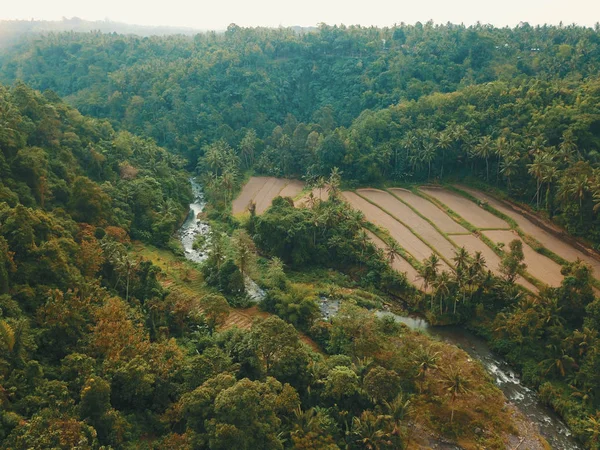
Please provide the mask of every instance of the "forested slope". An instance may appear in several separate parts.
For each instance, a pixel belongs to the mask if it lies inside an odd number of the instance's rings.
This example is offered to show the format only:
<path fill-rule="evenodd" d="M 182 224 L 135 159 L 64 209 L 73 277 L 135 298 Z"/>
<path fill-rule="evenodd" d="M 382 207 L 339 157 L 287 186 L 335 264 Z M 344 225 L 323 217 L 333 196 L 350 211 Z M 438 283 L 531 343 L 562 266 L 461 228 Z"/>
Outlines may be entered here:
<path fill-rule="evenodd" d="M 600 242 L 598 203 L 600 199 L 600 30 L 575 27 L 468 27 L 427 23 L 386 29 L 322 26 L 315 32 L 229 27 L 225 33 L 142 38 L 133 36 L 67 33 L 29 36 L 0 55 L 0 77 L 9 84 L 21 79 L 45 94 L 18 84 L 0 91 L 0 271 L 2 355 L 0 361 L 0 436 L 14 448 L 45 447 L 73 437 L 89 445 L 134 446 L 143 440 L 151 447 L 276 448 L 287 446 L 360 448 L 365 439 L 379 439 L 376 445 L 399 448 L 408 441 L 406 417 L 425 417 L 423 425 L 452 438 L 502 449 L 508 424 L 501 397 L 458 352 L 459 367 L 446 357 L 448 350 L 350 305 L 333 323 L 316 320 L 319 289 L 306 282 L 314 268 L 317 278 L 328 280 L 332 268 L 347 274 L 330 283 L 397 293 L 433 318 L 473 325 L 521 370 L 527 382 L 541 388 L 543 399 L 566 417 L 579 438 L 597 449 L 600 426 L 595 412 L 600 401 L 598 373 L 598 300 L 594 298 L 589 270 L 577 263 L 565 268 L 562 286 L 527 297 L 510 281 L 491 276 L 481 265 L 479 285 L 430 274 L 435 289 L 430 297 L 410 291 L 403 278 L 386 268 L 385 255 L 368 244 L 364 218 L 348 209 L 337 196 L 302 210 L 279 198 L 261 218 L 252 215 L 240 222 L 229 215 L 231 198 L 247 172 L 302 178 L 321 187 L 357 186 L 464 180 L 498 189 L 549 216 L 597 247 Z M 190 194 L 184 168 L 198 170 L 210 199 L 207 215 L 216 227 L 201 293 L 214 314 L 209 321 L 200 303 L 179 299 L 163 289 L 157 267 L 130 257 L 129 236 L 164 248 L 183 217 Z M 302 347 L 294 329 L 274 317 L 248 331 L 214 332 L 223 307 L 243 300 L 245 267 L 240 248 L 254 254 L 252 237 L 264 259 L 258 271 L 270 293 L 262 307 L 310 333 L 329 358 Z M 378 305 L 372 292 L 365 296 L 346 294 L 355 304 Z M 452 380 L 470 388 L 449 396 Z M 292 283 L 277 256 L 297 272 Z M 473 435 L 478 423 L 492 431 L 484 437 Z M 101 120 L 87 118 L 58 99 L 57 94 L 86 114 Z M 434 299 L 459 306 L 452 315 Z M 463 253 L 455 268 L 475 261 Z M 73 431 L 69 438 L 60 433 L 66 423 Z M 408 395 L 418 414 L 405 409 Z M 515 255 L 513 277 L 521 270 Z"/>

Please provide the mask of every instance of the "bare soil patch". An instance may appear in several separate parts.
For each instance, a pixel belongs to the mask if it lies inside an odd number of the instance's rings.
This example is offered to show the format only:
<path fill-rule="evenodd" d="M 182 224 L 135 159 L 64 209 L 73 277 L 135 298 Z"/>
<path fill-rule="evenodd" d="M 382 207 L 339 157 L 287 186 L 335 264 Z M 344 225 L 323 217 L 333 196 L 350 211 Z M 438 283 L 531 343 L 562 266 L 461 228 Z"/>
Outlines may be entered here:
<path fill-rule="evenodd" d="M 280 191 L 278 195 L 282 197 L 289 197 L 293 199 L 299 194 L 301 193 L 304 188 L 304 182 L 297 180 L 288 180 L 287 185 Z"/>
<path fill-rule="evenodd" d="M 352 192 L 345 191 L 341 194 L 352 207 L 361 211 L 365 215 L 366 219 L 376 225 L 388 230 L 392 238 L 396 240 L 400 245 L 418 261 L 422 261 L 430 256 L 434 252 L 427 245 L 413 234 L 410 230 L 379 208 Z M 442 260 L 440 267 L 444 270 L 451 270 Z"/>
<path fill-rule="evenodd" d="M 523 244 L 523 251 L 525 258 L 525 264 L 527 264 L 527 272 L 532 276 L 542 282 L 552 287 L 559 287 L 564 277 L 561 273 L 561 266 L 549 258 L 537 252 L 524 242 L 514 231 L 502 230 L 489 230 L 482 233 L 496 243 L 503 243 L 507 249 L 510 242 L 516 239 L 520 240 Z"/>
<path fill-rule="evenodd" d="M 430 291 L 429 287 L 427 290 L 423 289 L 423 284 L 420 279 L 418 271 L 409 263 L 404 259 L 400 257 L 396 257 L 392 265 L 392 268 L 397 271 L 406 275 L 408 282 L 424 292 L 428 292 Z M 377 247 L 385 251 L 387 248 L 387 244 L 377 236 L 369 230 L 365 230 L 373 244 Z"/>
<path fill-rule="evenodd" d="M 239 196 L 232 202 L 232 213 L 235 215 L 246 212 L 251 201 L 254 201 L 256 205 L 256 213 L 261 214 L 270 207 L 274 198 L 280 196 L 295 198 L 301 192 L 305 184 L 298 180 L 281 179 L 272 177 L 251 177 L 249 181 L 244 186 Z"/>
<path fill-rule="evenodd" d="M 547 228 L 556 230 L 555 235 L 533 222 L 511 205 L 482 192 L 462 186 L 458 187 L 479 199 L 486 202 L 491 206 L 507 216 L 513 219 L 524 233 L 536 239 L 541 245 L 567 261 L 576 261 L 578 258 L 590 265 L 594 271 L 596 278 L 600 277 L 600 261 L 593 257 L 574 247 L 564 240 L 560 238 L 557 234 L 566 232 L 559 229 L 553 224 L 547 223 Z M 539 222 L 544 222 L 542 218 L 538 218 Z"/>
<path fill-rule="evenodd" d="M 422 238 L 441 255 L 450 261 L 455 256 L 455 247 L 428 222 L 417 214 L 406 205 L 387 192 L 374 189 L 358 189 L 357 193 L 366 198 L 372 201 L 389 213 L 400 220 L 414 232 Z"/>
<path fill-rule="evenodd" d="M 232 212 L 234 215 L 239 214 L 246 212 L 249 205 L 250 201 L 254 200 L 256 195 L 264 185 L 270 177 L 251 177 L 249 181 L 244 185 L 240 194 L 232 203 Z"/>
<path fill-rule="evenodd" d="M 468 230 L 455 221 L 442 210 L 428 200 L 413 193 L 405 189 L 397 188 L 391 188 L 389 191 L 417 210 L 422 215 L 433 222 L 443 233 L 468 233 Z"/>
<path fill-rule="evenodd" d="M 271 205 L 273 200 L 285 186 L 288 180 L 273 178 L 269 178 L 263 186 L 256 195 L 255 199 L 256 207 L 256 213 L 261 214 L 268 209 Z"/>
<path fill-rule="evenodd" d="M 488 269 L 492 271 L 492 273 L 498 276 L 502 276 L 499 267 L 501 260 L 499 256 L 479 238 L 473 235 L 457 235 L 452 237 L 455 243 L 469 251 L 469 253 L 473 255 L 477 251 L 481 252 L 486 261 Z M 531 283 L 521 277 L 517 277 L 517 283 L 532 292 L 537 293 L 538 289 Z"/>
<path fill-rule="evenodd" d="M 477 228 L 500 229 L 506 229 L 510 228 L 508 223 L 485 210 L 477 204 L 462 196 L 453 192 L 441 188 L 427 187 L 420 187 L 419 189 L 434 198 L 438 200 L 451 209 L 468 222 Z"/>

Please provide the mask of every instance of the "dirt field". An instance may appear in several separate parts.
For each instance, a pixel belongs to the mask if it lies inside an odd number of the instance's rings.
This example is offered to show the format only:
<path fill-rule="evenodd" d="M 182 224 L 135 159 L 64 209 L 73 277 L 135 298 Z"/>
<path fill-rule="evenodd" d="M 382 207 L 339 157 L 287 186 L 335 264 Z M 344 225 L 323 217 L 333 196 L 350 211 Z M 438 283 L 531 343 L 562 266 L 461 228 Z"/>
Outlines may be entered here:
<path fill-rule="evenodd" d="M 280 191 L 278 195 L 282 197 L 291 197 L 293 200 L 304 188 L 304 183 L 298 180 L 288 180 L 288 184 Z"/>
<path fill-rule="evenodd" d="M 407 278 L 408 282 L 415 286 L 419 289 L 425 292 L 429 292 L 431 289 L 424 290 L 423 287 L 422 282 L 419 278 L 419 274 L 417 270 L 401 257 L 396 257 L 392 266 L 396 270 L 401 273 L 405 273 Z M 386 243 L 373 233 L 369 230 L 365 230 L 371 240 L 375 246 L 384 250 L 384 252 L 387 247 Z"/>
<path fill-rule="evenodd" d="M 480 251 L 484 257 L 487 263 L 487 268 L 492 271 L 495 275 L 501 275 L 499 270 L 500 258 L 496 253 L 481 240 L 473 235 L 456 235 L 451 238 L 457 245 L 465 247 L 472 256 L 476 251 Z M 538 289 L 533 285 L 523 278 L 519 277 L 516 282 L 532 292 L 537 293 Z"/>
<path fill-rule="evenodd" d="M 504 243 L 507 250 L 511 240 L 518 239 L 523 243 L 523 251 L 525 258 L 525 264 L 527 264 L 527 272 L 536 279 L 552 287 L 559 287 L 564 277 L 561 273 L 561 266 L 545 256 L 538 253 L 522 241 L 520 237 L 514 231 L 502 230 L 489 230 L 482 233 L 496 243 Z"/>
<path fill-rule="evenodd" d="M 237 198 L 232 202 L 232 211 L 234 215 L 242 213 L 246 211 L 250 202 L 250 201 L 254 200 L 255 196 L 268 180 L 268 177 L 251 177 L 249 181 L 244 185 L 241 192 Z"/>
<path fill-rule="evenodd" d="M 417 214 L 406 205 L 389 193 L 384 191 L 373 189 L 359 189 L 356 193 L 372 201 L 398 219 L 422 238 L 441 255 L 450 261 L 455 255 L 455 247 L 428 222 Z"/>
<path fill-rule="evenodd" d="M 302 191 L 304 185 L 301 181 L 295 180 L 280 179 L 272 177 L 253 177 L 243 186 L 241 194 L 232 202 L 232 213 L 235 215 L 245 213 L 251 200 L 256 203 L 256 214 L 262 214 L 271 204 L 273 199 L 279 195 L 283 196 L 294 197 Z"/>
<path fill-rule="evenodd" d="M 443 211 L 429 201 L 407 190 L 399 188 L 391 188 L 389 191 L 417 210 L 422 215 L 433 222 L 442 232 L 451 234 L 454 233 L 469 233 L 466 229 L 456 222 Z"/>
<path fill-rule="evenodd" d="M 384 212 L 380 209 L 354 193 L 345 191 L 341 194 L 353 208 L 362 211 L 368 221 L 389 231 L 390 235 L 394 239 L 409 253 L 418 261 L 422 261 L 430 256 L 433 252 L 427 245 L 418 238 L 407 228 L 401 224 L 392 217 Z M 449 268 L 442 260 L 440 267 L 444 270 L 449 270 Z"/>
<path fill-rule="evenodd" d="M 503 220 L 495 216 L 468 199 L 456 193 L 439 188 L 421 187 L 420 190 L 438 200 L 451 209 L 465 220 L 477 228 L 496 229 L 507 229 L 511 227 Z"/>
<path fill-rule="evenodd" d="M 578 258 L 587 263 L 593 268 L 596 278 L 600 278 L 600 261 L 580 251 L 558 237 L 545 230 L 532 222 L 523 215 L 516 211 L 507 204 L 484 193 L 473 189 L 462 186 L 457 187 L 484 201 L 496 209 L 514 220 L 522 231 L 528 235 L 534 238 L 549 250 L 568 261 L 574 261 Z M 556 227 L 552 224 L 549 224 L 550 227 Z"/>

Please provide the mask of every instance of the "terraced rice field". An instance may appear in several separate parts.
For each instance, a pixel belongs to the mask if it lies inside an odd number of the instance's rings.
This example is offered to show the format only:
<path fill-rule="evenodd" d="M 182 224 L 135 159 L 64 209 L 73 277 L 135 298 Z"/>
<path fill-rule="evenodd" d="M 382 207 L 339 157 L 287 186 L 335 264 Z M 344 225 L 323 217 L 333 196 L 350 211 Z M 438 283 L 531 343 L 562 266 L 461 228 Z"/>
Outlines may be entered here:
<path fill-rule="evenodd" d="M 478 228 L 483 229 L 510 229 L 509 224 L 484 209 L 468 199 L 458 194 L 441 188 L 421 187 L 420 190 L 439 201 L 452 210 L 466 221 Z"/>
<path fill-rule="evenodd" d="M 392 238 L 398 242 L 406 251 L 418 261 L 422 261 L 434 253 L 432 249 L 411 232 L 410 230 L 384 211 L 372 204 L 355 193 L 344 191 L 342 194 L 348 203 L 354 208 L 361 211 L 369 222 L 387 230 Z M 439 268 L 442 270 L 451 270 L 442 260 Z"/>
<path fill-rule="evenodd" d="M 541 245 L 567 261 L 576 261 L 578 258 L 590 265 L 594 272 L 596 278 L 600 278 L 600 261 L 575 248 L 568 243 L 541 227 L 535 224 L 521 213 L 510 205 L 494 198 L 484 193 L 467 187 L 459 186 L 459 188 L 469 193 L 479 199 L 486 202 L 491 206 L 507 216 L 513 219 L 524 233 L 536 239 Z M 548 228 L 554 228 L 554 225 L 548 224 Z"/>
<path fill-rule="evenodd" d="M 530 246 L 523 242 L 519 236 L 514 231 L 500 230 L 489 230 L 482 233 L 496 243 L 504 243 L 506 250 L 511 241 L 517 239 L 521 241 L 523 245 L 524 261 L 527 266 L 527 272 L 536 279 L 552 287 L 559 287 L 564 277 L 561 273 L 561 266 L 549 258 L 533 250 Z"/>
<path fill-rule="evenodd" d="M 495 275 L 502 276 L 499 267 L 501 260 L 497 254 L 481 240 L 474 235 L 470 235 L 460 235 L 452 236 L 452 240 L 460 247 L 464 247 L 472 254 L 478 251 L 482 254 L 486 261 L 487 268 L 492 271 Z M 519 276 L 516 282 L 532 292 L 537 293 L 538 289 L 528 281 Z"/>
<path fill-rule="evenodd" d="M 235 215 L 246 212 L 251 201 L 254 201 L 256 205 L 256 213 L 261 214 L 270 207 L 274 198 L 280 195 L 283 196 L 294 197 L 298 195 L 304 187 L 303 183 L 297 180 L 282 179 L 271 177 L 253 177 L 243 186 L 241 194 L 232 202 L 232 213 Z"/>
<path fill-rule="evenodd" d="M 418 271 L 409 263 L 404 259 L 400 257 L 396 257 L 391 267 L 399 272 L 405 273 L 407 278 L 408 282 L 414 285 L 425 292 L 429 292 L 430 289 L 425 290 L 423 288 L 421 280 L 420 280 Z M 365 230 L 373 244 L 377 247 L 385 251 L 387 248 L 387 244 L 377 236 L 369 230 Z"/>
<path fill-rule="evenodd" d="M 411 229 L 413 233 L 419 236 L 447 260 L 451 261 L 455 254 L 455 247 L 427 221 L 414 212 L 413 210 L 389 193 L 384 191 L 373 189 L 360 189 L 356 192 L 361 196 L 375 203 L 382 209 L 404 224 Z"/>
<path fill-rule="evenodd" d="M 466 234 L 470 232 L 462 226 L 435 205 L 426 199 L 415 194 L 407 190 L 399 188 L 392 188 L 388 191 L 412 207 L 425 217 L 435 224 L 442 232 L 449 234 Z"/>

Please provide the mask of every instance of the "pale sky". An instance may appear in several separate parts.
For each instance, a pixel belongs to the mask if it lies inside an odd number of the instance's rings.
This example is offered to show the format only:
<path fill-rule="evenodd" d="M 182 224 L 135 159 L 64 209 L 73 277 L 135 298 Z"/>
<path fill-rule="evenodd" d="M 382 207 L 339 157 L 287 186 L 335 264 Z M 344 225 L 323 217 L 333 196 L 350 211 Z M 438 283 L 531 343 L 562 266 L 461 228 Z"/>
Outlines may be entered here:
<path fill-rule="evenodd" d="M 99 20 L 108 19 L 131 24 L 177 26 L 205 29 L 225 29 L 230 22 L 243 26 L 314 26 L 321 22 L 329 24 L 352 24 L 386 26 L 401 22 L 412 23 L 432 20 L 437 23 L 462 23 L 469 25 L 478 21 L 499 26 L 514 26 L 523 21 L 532 24 L 557 24 L 561 21 L 565 24 L 576 23 L 580 25 L 592 26 L 600 20 L 600 0 L 392 0 L 210 0 L 80 0 L 0 0 L 0 19 L 18 19 L 59 20 L 63 17 L 78 17 L 88 20 Z"/>

